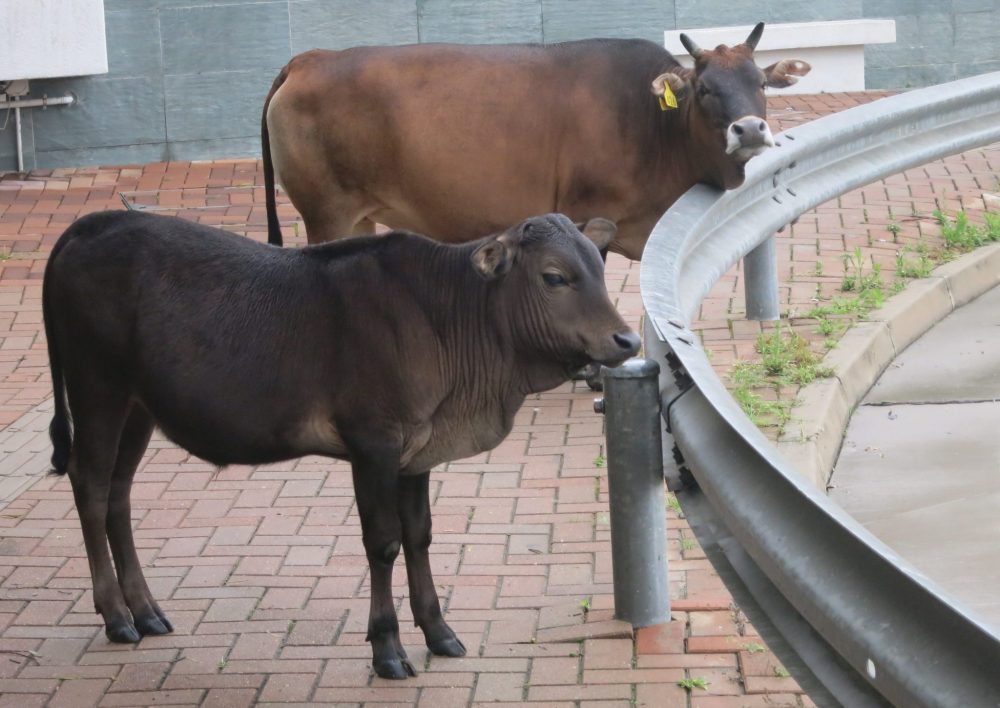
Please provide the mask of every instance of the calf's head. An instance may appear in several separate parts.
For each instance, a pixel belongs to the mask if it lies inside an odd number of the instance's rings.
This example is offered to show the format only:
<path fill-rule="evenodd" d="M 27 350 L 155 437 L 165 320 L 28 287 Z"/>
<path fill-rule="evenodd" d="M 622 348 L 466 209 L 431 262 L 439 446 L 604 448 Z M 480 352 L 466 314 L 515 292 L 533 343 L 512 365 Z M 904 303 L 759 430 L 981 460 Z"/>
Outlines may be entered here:
<path fill-rule="evenodd" d="M 652 92 L 658 96 L 673 94 L 679 104 L 686 103 L 689 123 L 695 141 L 707 144 L 710 148 L 705 154 L 713 161 L 719 186 L 729 189 L 743 184 L 745 163 L 775 143 L 766 119 L 765 87 L 782 88 L 790 86 L 811 70 L 810 65 L 802 60 L 784 59 L 762 69 L 754 61 L 753 54 L 764 28 L 764 23 L 758 23 L 744 42 L 730 47 L 721 44 L 713 50 L 702 49 L 686 34 L 680 34 L 681 41 L 695 62 L 694 69 L 676 68 L 660 75 L 652 82 Z"/>
<path fill-rule="evenodd" d="M 551 214 L 528 219 L 512 229 L 485 240 L 472 252 L 473 265 L 482 277 L 495 282 L 491 299 L 492 314 L 501 322 L 512 345 L 531 365 L 542 370 L 558 371 L 564 380 L 591 361 L 615 367 L 638 352 L 640 339 L 625 323 L 610 300 L 604 281 L 604 267 L 599 251 L 607 246 L 617 231 L 615 225 L 604 219 L 592 219 L 580 230 L 564 215 Z"/>

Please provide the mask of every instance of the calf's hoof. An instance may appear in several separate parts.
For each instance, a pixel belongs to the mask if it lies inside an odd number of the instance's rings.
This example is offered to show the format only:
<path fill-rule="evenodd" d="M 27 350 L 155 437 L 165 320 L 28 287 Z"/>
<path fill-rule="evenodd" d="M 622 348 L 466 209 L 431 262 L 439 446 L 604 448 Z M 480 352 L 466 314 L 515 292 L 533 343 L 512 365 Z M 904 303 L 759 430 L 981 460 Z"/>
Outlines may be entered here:
<path fill-rule="evenodd" d="M 142 637 L 136 627 L 129 623 L 123 621 L 112 624 L 106 625 L 105 634 L 109 640 L 114 643 L 138 643 Z"/>
<path fill-rule="evenodd" d="M 457 636 L 453 635 L 449 637 L 444 637 L 433 640 L 428 640 L 427 645 L 429 649 L 434 655 L 452 657 L 461 657 L 466 655 L 467 649 Z"/>
<path fill-rule="evenodd" d="M 153 635 L 161 635 L 173 632 L 172 624 L 163 616 L 154 614 L 150 615 L 134 617 L 135 627 L 143 636 Z"/>
<path fill-rule="evenodd" d="M 377 676 L 386 679 L 399 680 L 417 676 L 417 672 L 406 657 L 387 659 L 373 661 L 373 668 Z"/>

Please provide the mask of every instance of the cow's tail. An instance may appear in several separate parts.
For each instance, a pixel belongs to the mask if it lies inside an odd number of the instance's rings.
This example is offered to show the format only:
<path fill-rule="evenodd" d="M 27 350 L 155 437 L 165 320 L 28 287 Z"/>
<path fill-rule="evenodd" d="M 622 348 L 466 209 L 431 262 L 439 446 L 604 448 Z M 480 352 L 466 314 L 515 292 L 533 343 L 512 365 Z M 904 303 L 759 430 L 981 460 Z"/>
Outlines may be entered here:
<path fill-rule="evenodd" d="M 54 331 L 54 321 L 51 309 L 53 265 L 60 251 L 67 241 L 65 237 L 56 244 L 51 254 L 44 274 L 42 300 L 43 317 L 48 349 L 54 397 L 54 415 L 49 427 L 49 433 L 53 448 L 51 461 L 54 471 L 59 474 L 66 474 L 72 445 L 72 433 L 59 348 Z"/>
<path fill-rule="evenodd" d="M 265 190 L 265 198 L 268 232 L 268 243 L 279 246 L 284 245 L 276 209 L 275 181 L 267 121 L 268 108 L 274 95 L 287 78 L 288 70 L 287 65 L 281 71 L 274 81 L 264 104 L 261 123 L 262 154 Z"/>

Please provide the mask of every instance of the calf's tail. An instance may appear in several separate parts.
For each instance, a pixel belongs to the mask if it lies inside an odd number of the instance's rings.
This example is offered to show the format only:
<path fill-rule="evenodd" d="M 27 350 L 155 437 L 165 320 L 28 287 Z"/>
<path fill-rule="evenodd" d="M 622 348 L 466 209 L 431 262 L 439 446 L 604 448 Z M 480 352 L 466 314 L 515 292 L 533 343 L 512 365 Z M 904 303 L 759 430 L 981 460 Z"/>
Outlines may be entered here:
<path fill-rule="evenodd" d="M 54 415 L 49 427 L 49 433 L 53 446 L 53 454 L 51 460 L 54 471 L 59 474 L 66 474 L 72 445 L 72 432 L 61 363 L 58 345 L 53 331 L 54 327 L 51 306 L 51 286 L 53 264 L 66 239 L 61 239 L 54 248 L 48 262 L 43 281 L 42 303 L 44 326 L 46 334 L 54 396 Z"/>
<path fill-rule="evenodd" d="M 262 151 L 268 235 L 268 243 L 273 245 L 282 246 L 283 242 L 280 226 L 276 211 L 276 204 L 274 172 L 271 154 L 267 118 L 268 109 L 271 101 L 278 88 L 283 84 L 287 76 L 287 67 L 284 67 L 274 81 L 264 104 L 261 125 Z"/>

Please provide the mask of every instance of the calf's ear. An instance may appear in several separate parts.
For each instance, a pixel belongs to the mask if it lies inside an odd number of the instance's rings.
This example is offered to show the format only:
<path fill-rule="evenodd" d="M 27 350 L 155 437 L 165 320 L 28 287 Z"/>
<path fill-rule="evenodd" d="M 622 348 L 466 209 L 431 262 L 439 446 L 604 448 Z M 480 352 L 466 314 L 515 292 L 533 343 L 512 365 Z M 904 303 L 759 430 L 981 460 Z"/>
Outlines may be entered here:
<path fill-rule="evenodd" d="M 798 81 L 798 77 L 805 76 L 811 69 L 811 65 L 804 61 L 796 59 L 783 59 L 763 69 L 765 75 L 766 85 L 773 88 L 784 88 L 793 85 Z"/>
<path fill-rule="evenodd" d="M 491 280 L 503 276 L 509 271 L 514 261 L 518 239 L 514 238 L 512 234 L 506 232 L 497 236 L 488 239 L 474 250 L 471 259 L 474 268 L 484 279 Z"/>
<path fill-rule="evenodd" d="M 598 250 L 603 251 L 606 249 L 617 234 L 617 227 L 613 221 L 598 217 L 589 220 L 584 224 L 577 224 L 577 228 L 592 242 L 597 246 Z"/>

